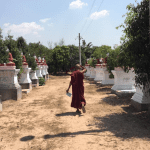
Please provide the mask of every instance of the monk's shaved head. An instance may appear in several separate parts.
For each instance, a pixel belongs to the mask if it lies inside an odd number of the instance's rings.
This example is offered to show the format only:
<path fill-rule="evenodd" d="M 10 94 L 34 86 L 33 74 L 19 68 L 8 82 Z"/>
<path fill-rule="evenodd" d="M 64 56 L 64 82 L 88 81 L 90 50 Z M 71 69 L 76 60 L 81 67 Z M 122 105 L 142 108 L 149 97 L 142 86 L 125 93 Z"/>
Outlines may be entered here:
<path fill-rule="evenodd" d="M 76 64 L 75 67 L 77 69 L 81 69 L 81 68 L 79 64 Z"/>

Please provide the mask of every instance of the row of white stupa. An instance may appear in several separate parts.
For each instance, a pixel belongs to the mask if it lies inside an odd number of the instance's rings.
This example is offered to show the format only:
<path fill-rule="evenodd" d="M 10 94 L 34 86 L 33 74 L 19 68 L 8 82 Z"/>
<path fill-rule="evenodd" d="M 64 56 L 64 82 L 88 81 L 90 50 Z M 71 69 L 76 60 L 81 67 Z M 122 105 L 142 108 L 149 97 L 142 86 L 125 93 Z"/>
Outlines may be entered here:
<path fill-rule="evenodd" d="M 45 60 L 40 57 L 37 60 L 36 56 L 34 56 L 35 60 L 37 63 L 37 70 L 34 71 L 29 68 L 25 58 L 25 56 L 23 56 L 23 66 L 22 64 L 23 71 L 19 79 L 18 78 L 17 74 L 19 73 L 20 69 L 16 69 L 15 63 L 13 62 L 13 58 L 11 53 L 9 53 L 9 63 L 5 64 L 0 64 L 0 93 L 1 97 L 0 101 L 3 100 L 11 99 L 18 100 L 22 98 L 22 93 L 23 91 L 27 93 L 31 91 L 32 90 L 32 86 L 38 86 L 39 84 L 39 79 L 37 78 L 42 77 L 46 79 L 44 80 L 47 80 L 49 75 L 47 70 L 48 68 L 48 67 Z"/>
<path fill-rule="evenodd" d="M 37 69 L 38 68 L 36 71 L 32 71 L 30 72 L 30 76 L 31 80 L 32 80 L 35 81 L 33 80 L 40 78 L 38 77 L 43 77 L 46 81 L 49 77 L 48 74 L 49 76 L 48 69 L 48 65 L 37 65 Z M 45 60 L 43 57 L 42 60 L 41 59 L 41 57 L 38 57 L 38 62 L 40 63 L 42 61 L 44 64 Z M 36 61 L 37 59 L 37 57 L 35 56 L 34 57 Z"/>
<path fill-rule="evenodd" d="M 103 85 L 113 85 L 111 89 L 112 93 L 113 93 L 119 96 L 128 96 L 132 97 L 131 100 L 131 105 L 132 105 L 137 109 L 140 111 L 149 109 L 150 101 L 150 94 L 144 92 L 149 88 L 147 88 L 143 89 L 143 86 L 141 86 L 141 90 L 139 87 L 135 87 L 135 73 L 132 71 L 134 70 L 133 68 L 127 73 L 120 67 L 116 67 L 115 69 L 111 71 L 114 76 L 113 80 L 109 78 L 109 72 L 107 71 L 106 64 L 104 65 L 100 64 L 96 64 L 96 67 L 90 67 L 89 64 L 86 64 L 85 67 L 87 70 L 88 71 L 84 74 L 87 78 L 92 79 L 97 82 L 99 82 Z M 146 84 L 149 85 L 150 85 L 150 84 Z"/>
<path fill-rule="evenodd" d="M 23 73 L 21 75 L 21 79 L 20 77 L 19 82 L 22 87 L 22 89 L 32 89 L 32 86 L 39 86 L 39 78 L 42 77 L 46 80 L 50 77 L 48 76 L 49 74 L 47 68 L 48 70 L 48 66 L 46 65 L 42 65 L 39 63 L 45 63 L 45 59 L 43 57 L 41 60 L 41 56 L 40 58 L 39 56 L 37 60 L 36 56 L 34 56 L 35 60 L 37 63 L 37 70 L 33 71 L 33 70 L 30 69 L 32 68 L 28 68 L 28 65 L 23 65 Z M 26 85 L 29 84 L 33 84 L 29 86 Z M 27 88 L 28 87 L 30 88 Z"/>

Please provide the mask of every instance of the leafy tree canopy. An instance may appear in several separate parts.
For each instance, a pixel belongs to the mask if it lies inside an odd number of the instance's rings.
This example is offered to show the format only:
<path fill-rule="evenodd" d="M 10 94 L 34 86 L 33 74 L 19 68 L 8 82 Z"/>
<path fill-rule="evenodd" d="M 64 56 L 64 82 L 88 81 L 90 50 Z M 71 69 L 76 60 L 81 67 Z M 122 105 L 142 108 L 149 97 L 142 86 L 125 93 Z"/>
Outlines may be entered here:
<path fill-rule="evenodd" d="M 0 64 L 7 63 L 8 61 L 8 55 L 9 57 L 8 52 L 6 52 L 7 48 L 4 44 L 3 40 L 1 38 L 0 41 Z"/>
<path fill-rule="evenodd" d="M 109 57 L 107 59 L 107 69 L 109 72 L 110 74 L 112 69 L 113 71 L 115 67 L 120 67 L 119 62 L 118 64 L 118 59 L 120 56 L 120 46 L 119 46 L 113 50 L 109 51 Z"/>
<path fill-rule="evenodd" d="M 4 44 L 7 46 L 13 57 L 13 62 L 15 63 L 16 67 L 16 69 L 20 69 L 20 72 L 19 73 L 23 72 L 22 71 L 22 58 L 21 53 L 17 47 L 17 40 L 16 42 L 13 38 L 13 36 L 12 36 L 8 34 L 8 35 L 5 39 Z"/>
<path fill-rule="evenodd" d="M 17 47 L 21 52 L 22 50 L 23 54 L 25 54 L 29 51 L 28 50 L 27 44 L 25 40 L 22 36 L 20 38 L 19 36 L 16 42 L 17 42 Z"/>
<path fill-rule="evenodd" d="M 34 57 L 33 56 L 32 57 L 30 53 L 26 53 L 25 56 L 29 67 L 31 67 L 31 68 L 34 72 L 37 68 L 37 64 Z"/>
<path fill-rule="evenodd" d="M 96 59 L 103 57 L 101 58 L 105 58 L 107 53 L 110 53 L 112 51 L 111 46 L 102 45 L 101 47 L 96 48 L 92 56 L 96 58 L 98 58 Z"/>
<path fill-rule="evenodd" d="M 2 33 L 2 29 L 0 27 L 0 39 L 2 39 L 3 38 Z"/>
<path fill-rule="evenodd" d="M 122 57 L 119 61 L 125 62 L 124 63 L 125 70 L 129 70 L 126 68 L 131 67 L 129 68 L 133 67 L 137 76 L 135 78 L 136 86 L 143 85 L 145 86 L 148 81 L 150 81 L 150 63 L 149 59 L 150 53 L 149 48 L 150 50 L 149 35 L 149 2 L 148 0 L 144 0 L 139 4 L 138 2 L 136 7 L 132 4 L 131 4 L 127 6 L 128 11 L 126 14 L 126 18 L 124 22 L 125 24 L 124 26 L 123 24 L 115 28 L 123 27 L 125 29 L 123 30 L 124 34 L 123 37 L 121 39 L 122 43 L 121 48 L 121 55 L 123 55 L 126 57 Z"/>

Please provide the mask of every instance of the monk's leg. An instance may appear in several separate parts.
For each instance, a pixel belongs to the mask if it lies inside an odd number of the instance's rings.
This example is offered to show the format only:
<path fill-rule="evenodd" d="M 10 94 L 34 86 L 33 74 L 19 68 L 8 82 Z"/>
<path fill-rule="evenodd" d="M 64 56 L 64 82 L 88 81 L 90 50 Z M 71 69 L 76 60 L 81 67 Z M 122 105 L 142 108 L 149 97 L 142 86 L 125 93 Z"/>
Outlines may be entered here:
<path fill-rule="evenodd" d="M 78 107 L 76 112 L 78 113 L 82 113 L 78 110 L 80 109 Z"/>
<path fill-rule="evenodd" d="M 82 106 L 82 110 L 84 114 L 86 112 L 85 107 L 85 102 L 81 102 Z"/>

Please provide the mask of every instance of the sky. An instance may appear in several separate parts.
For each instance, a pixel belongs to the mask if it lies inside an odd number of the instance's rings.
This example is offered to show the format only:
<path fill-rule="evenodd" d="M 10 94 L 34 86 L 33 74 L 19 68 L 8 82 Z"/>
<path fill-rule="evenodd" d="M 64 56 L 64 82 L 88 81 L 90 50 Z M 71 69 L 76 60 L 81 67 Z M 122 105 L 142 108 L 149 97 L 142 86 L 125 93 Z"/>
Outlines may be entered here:
<path fill-rule="evenodd" d="M 79 45 L 79 41 L 78 37 L 79 33 L 82 38 L 81 43 L 83 39 L 87 43 L 92 42 L 93 46 L 107 45 L 112 47 L 116 44 L 120 45 L 120 38 L 123 34 L 123 28 L 116 29 L 116 27 L 124 23 L 125 17 L 121 16 L 127 13 L 126 6 L 130 4 L 130 3 L 136 5 L 135 0 L 4 0 L 6 1 L 0 0 L 1 9 L 0 10 L 0 27 L 2 30 L 3 39 L 9 34 L 13 36 L 15 40 L 20 36 L 24 37 L 24 38 L 28 44 L 30 43 L 39 42 L 49 48 L 48 42 L 58 43 L 63 38 L 66 45 L 71 45 L 73 44 L 77 46 Z M 138 4 L 143 0 L 137 0 Z"/>

